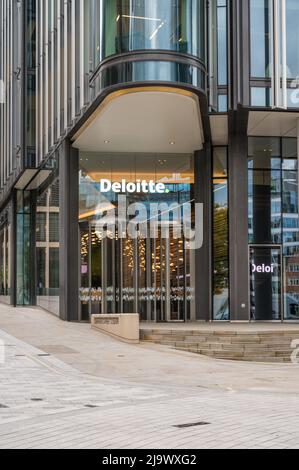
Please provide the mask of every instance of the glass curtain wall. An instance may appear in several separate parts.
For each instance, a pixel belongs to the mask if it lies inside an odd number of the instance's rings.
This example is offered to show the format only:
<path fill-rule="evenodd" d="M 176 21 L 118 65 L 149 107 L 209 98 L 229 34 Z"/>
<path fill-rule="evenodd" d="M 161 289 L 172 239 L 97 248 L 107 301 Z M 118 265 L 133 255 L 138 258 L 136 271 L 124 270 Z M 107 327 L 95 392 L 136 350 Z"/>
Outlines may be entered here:
<path fill-rule="evenodd" d="M 297 45 L 299 40 L 299 2 L 296 0 L 286 0 L 286 40 L 287 48 L 286 46 L 287 56 L 287 77 L 293 79 L 298 78 L 299 74 L 299 53 L 298 48 L 294 45 Z"/>
<path fill-rule="evenodd" d="M 251 78 L 253 81 L 251 88 L 251 104 L 254 106 L 271 106 L 271 95 L 270 90 L 271 84 L 269 80 L 273 63 L 273 48 L 271 45 L 271 37 L 273 26 L 272 0 L 250 0 L 250 23 L 251 45 Z M 299 4 L 298 0 L 286 0 L 285 4 L 286 10 L 286 62 L 288 85 L 288 107 L 298 107 L 298 99 L 296 91 L 299 72 L 299 55 L 298 48 L 293 46 L 299 42 L 299 30 L 298 26 L 299 18 Z M 280 49 L 279 54 L 279 61 L 281 61 L 282 54 Z M 255 79 L 259 79 L 260 83 L 259 85 Z M 265 84 L 265 80 L 268 80 L 268 84 Z M 279 14 L 281 18 L 281 10 Z"/>
<path fill-rule="evenodd" d="M 33 226 L 32 221 L 32 193 L 29 191 L 23 191 L 19 190 L 16 195 L 17 203 L 17 228 L 16 265 L 16 305 L 32 305 L 33 301 L 32 294 L 33 266 L 32 265 L 32 239 L 31 235 Z"/>
<path fill-rule="evenodd" d="M 250 45 L 251 49 L 250 62 L 250 74 L 251 78 L 268 79 L 271 77 L 272 58 L 271 57 L 271 29 L 272 25 L 271 8 L 272 0 L 250 0 Z M 265 83 L 261 83 L 261 86 L 251 85 L 251 105 L 256 106 L 270 106 L 270 81 L 269 86 L 265 88 Z"/>
<path fill-rule="evenodd" d="M 110 154 L 80 153 L 80 203 L 79 226 L 81 243 L 80 288 L 81 320 L 88 321 L 92 313 L 130 313 L 139 312 L 142 320 L 155 321 L 181 321 L 195 319 L 195 266 L 194 251 L 189 249 L 182 230 L 178 235 L 181 226 L 175 216 L 177 210 L 180 215 L 185 204 L 193 199 L 193 157 L 189 155 L 123 154 Z M 164 194 L 135 189 L 138 182 L 157 184 L 162 183 Z M 135 216 L 139 217 L 143 227 L 147 229 L 147 233 L 139 227 L 135 237 L 129 232 L 128 223 L 133 223 Z M 159 208 L 159 223 L 152 234 L 150 227 L 153 205 Z M 102 185 L 102 180 L 117 185 L 117 192 L 110 188 L 104 192 Z M 165 227 L 169 229 L 169 236 L 164 236 Z"/>
<path fill-rule="evenodd" d="M 11 293 L 11 214 L 11 207 L 9 204 L 2 212 L 0 215 L 0 302 L 10 304 L 12 299 L 10 297 Z"/>
<path fill-rule="evenodd" d="M 204 12 L 204 0 L 97 0 L 96 5 L 96 46 L 95 51 L 97 63 L 112 55 L 139 50 L 167 50 L 190 54 L 200 58 L 204 60 L 204 27 L 205 23 Z"/>
<path fill-rule="evenodd" d="M 217 74 L 218 80 L 218 112 L 227 112 L 227 77 L 228 73 L 227 64 L 228 44 L 227 27 L 227 0 L 217 0 L 217 60 L 218 70 Z"/>
<path fill-rule="evenodd" d="M 249 183 L 249 243 L 255 251 L 251 253 L 251 319 L 264 320 L 299 319 L 299 279 L 297 270 L 299 257 L 298 193 L 297 156 L 297 140 L 290 138 L 271 138 L 255 137 L 249 139 L 248 175 Z M 282 295 L 283 302 L 279 302 Z M 264 249 L 256 251 L 257 248 Z"/>
<path fill-rule="evenodd" d="M 52 179 L 51 183 L 41 189 L 38 195 L 36 203 L 36 284 L 37 288 L 36 293 L 38 305 L 53 313 L 59 315 L 59 179 Z"/>
<path fill-rule="evenodd" d="M 27 125 L 26 132 L 26 143 L 27 147 L 26 156 L 26 165 L 29 167 L 35 167 L 36 157 L 36 148 L 35 150 L 36 142 L 36 1 L 32 0 L 28 0 L 27 5 L 27 26 L 26 30 L 27 36 L 26 41 L 27 39 L 27 89 L 26 112 L 26 121 Z"/>
<path fill-rule="evenodd" d="M 228 231 L 228 168 L 227 147 L 214 147 L 213 152 L 213 262 L 214 266 L 213 289 L 213 320 L 229 320 L 230 316 L 229 303 L 229 254 Z"/>

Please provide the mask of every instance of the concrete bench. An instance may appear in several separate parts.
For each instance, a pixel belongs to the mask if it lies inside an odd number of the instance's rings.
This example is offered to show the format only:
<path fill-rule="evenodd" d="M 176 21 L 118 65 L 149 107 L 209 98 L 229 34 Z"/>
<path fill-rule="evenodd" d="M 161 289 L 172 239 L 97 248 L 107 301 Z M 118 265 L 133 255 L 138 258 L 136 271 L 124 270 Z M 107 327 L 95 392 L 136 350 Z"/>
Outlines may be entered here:
<path fill-rule="evenodd" d="M 96 314 L 91 316 L 91 326 L 92 328 L 116 338 L 122 341 L 135 344 L 139 343 L 139 314 Z"/>

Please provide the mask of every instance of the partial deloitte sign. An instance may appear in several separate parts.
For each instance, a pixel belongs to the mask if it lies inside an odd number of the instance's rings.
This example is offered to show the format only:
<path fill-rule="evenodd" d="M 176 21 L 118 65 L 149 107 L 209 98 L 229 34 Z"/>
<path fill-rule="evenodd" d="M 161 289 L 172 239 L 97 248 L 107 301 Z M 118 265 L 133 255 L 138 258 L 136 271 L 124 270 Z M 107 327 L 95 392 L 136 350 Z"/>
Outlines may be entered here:
<path fill-rule="evenodd" d="M 269 265 L 263 264 L 257 265 L 253 263 L 252 264 L 252 273 L 269 273 L 273 274 L 274 272 L 274 264 Z"/>
<path fill-rule="evenodd" d="M 5 102 L 5 85 L 3 80 L 0 80 L 0 104 L 4 104 Z"/>

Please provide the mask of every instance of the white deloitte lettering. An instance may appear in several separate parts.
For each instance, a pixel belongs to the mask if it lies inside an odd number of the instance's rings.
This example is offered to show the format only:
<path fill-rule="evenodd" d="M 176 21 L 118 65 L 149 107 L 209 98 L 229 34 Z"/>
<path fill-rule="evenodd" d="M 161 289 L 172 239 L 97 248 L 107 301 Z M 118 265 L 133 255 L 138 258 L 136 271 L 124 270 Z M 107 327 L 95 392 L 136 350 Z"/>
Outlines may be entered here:
<path fill-rule="evenodd" d="M 255 272 L 260 273 L 274 273 L 274 266 L 273 264 L 269 265 L 261 264 L 263 265 L 258 265 L 252 264 L 252 272 L 255 273 Z"/>
<path fill-rule="evenodd" d="M 109 179 L 100 179 L 100 192 L 107 193 L 111 191 L 115 193 L 155 193 L 162 194 L 168 191 L 163 183 L 156 183 L 153 181 L 137 180 L 136 183 L 132 182 L 128 182 L 124 179 L 120 182 L 116 182 L 112 183 Z"/>

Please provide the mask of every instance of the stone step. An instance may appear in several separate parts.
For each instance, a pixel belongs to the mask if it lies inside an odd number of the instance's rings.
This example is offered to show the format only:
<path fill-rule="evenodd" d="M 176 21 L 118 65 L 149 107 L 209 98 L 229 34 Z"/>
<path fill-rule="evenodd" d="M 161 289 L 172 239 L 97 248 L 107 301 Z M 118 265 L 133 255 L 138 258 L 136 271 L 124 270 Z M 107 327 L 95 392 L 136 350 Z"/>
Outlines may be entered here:
<path fill-rule="evenodd" d="M 285 362 L 290 362 L 290 356 L 260 356 L 262 355 L 254 356 L 255 355 L 246 356 L 239 354 L 233 354 L 213 353 L 200 350 L 191 350 L 188 352 L 192 352 L 201 355 L 217 359 L 228 360 L 248 361 L 251 362 L 261 362 L 265 363 L 270 362 L 280 363 Z"/>
<path fill-rule="evenodd" d="M 234 331 L 225 331 L 213 330 L 209 331 L 189 330 L 183 330 L 160 329 L 156 328 L 149 330 L 141 330 L 141 339 L 146 342 L 152 342 L 180 350 L 200 354 L 217 359 L 263 362 L 290 362 L 293 350 L 290 345 L 294 339 L 299 339 L 299 330 L 287 331 L 278 330 L 246 332 Z"/>
<path fill-rule="evenodd" d="M 284 342 L 291 342 L 295 339 L 299 339 L 299 335 L 274 335 L 270 336 L 252 335 L 245 335 L 231 336 L 209 335 L 192 335 L 172 334 L 174 335 L 166 334 L 153 334 L 141 333 L 141 339 L 150 340 L 161 340 L 161 339 L 174 342 L 181 341 L 196 342 L 196 341 L 200 342 L 209 340 L 217 342 L 240 343 L 260 343 L 277 342 L 275 341 Z"/>

